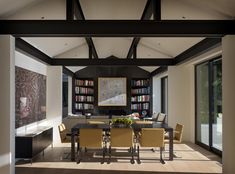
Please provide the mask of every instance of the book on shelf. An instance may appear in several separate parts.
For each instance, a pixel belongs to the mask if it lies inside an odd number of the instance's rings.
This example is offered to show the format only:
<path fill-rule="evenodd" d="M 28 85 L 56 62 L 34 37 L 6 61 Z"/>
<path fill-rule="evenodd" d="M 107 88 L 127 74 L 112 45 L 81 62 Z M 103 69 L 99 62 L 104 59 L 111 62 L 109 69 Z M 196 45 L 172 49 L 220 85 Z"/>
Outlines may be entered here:
<path fill-rule="evenodd" d="M 86 96 L 78 95 L 80 96 L 75 96 L 75 101 L 78 102 L 94 102 L 94 97 L 92 96 Z"/>
<path fill-rule="evenodd" d="M 92 80 L 75 80 L 75 85 L 78 86 L 94 86 L 94 81 Z"/>
<path fill-rule="evenodd" d="M 93 104 L 79 103 L 75 103 L 75 109 L 78 110 L 83 110 L 94 109 L 94 105 Z"/>
<path fill-rule="evenodd" d="M 131 83 L 132 86 L 149 86 L 150 82 L 149 79 L 144 79 L 146 80 L 132 80 Z"/>
<path fill-rule="evenodd" d="M 133 89 L 131 91 L 132 94 L 150 94 L 150 87 L 145 88 Z"/>
<path fill-rule="evenodd" d="M 94 94 L 94 89 L 90 88 L 82 87 L 75 87 L 75 93 L 78 94 Z"/>
<path fill-rule="evenodd" d="M 150 100 L 150 96 L 148 95 L 142 95 L 138 96 L 132 96 L 131 99 L 132 102 L 146 102 Z"/>
<path fill-rule="evenodd" d="M 148 110 L 150 105 L 149 103 L 139 103 L 137 104 L 131 104 L 131 109 L 134 110 Z"/>

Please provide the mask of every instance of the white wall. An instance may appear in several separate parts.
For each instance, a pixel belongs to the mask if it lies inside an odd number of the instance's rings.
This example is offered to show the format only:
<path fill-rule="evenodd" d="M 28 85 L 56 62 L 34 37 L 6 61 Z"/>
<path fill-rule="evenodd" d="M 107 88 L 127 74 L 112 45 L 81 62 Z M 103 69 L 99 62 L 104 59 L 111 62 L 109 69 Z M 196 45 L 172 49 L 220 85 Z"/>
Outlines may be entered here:
<path fill-rule="evenodd" d="M 22 68 L 38 73 L 46 76 L 47 74 L 47 65 L 44 64 L 28 56 L 17 51 L 15 51 L 15 65 Z"/>
<path fill-rule="evenodd" d="M 223 145 L 223 173 L 226 174 L 231 174 L 235 172 L 234 158 L 235 156 L 235 137 L 233 134 L 235 130 L 235 125 L 234 127 L 235 121 L 234 103 L 235 95 L 234 91 L 235 87 L 235 77 L 234 79 L 235 71 L 235 57 L 234 59 L 235 51 L 234 47 L 235 43 L 235 36 L 225 36 L 222 40 L 222 50 L 223 52 L 222 57 L 222 61 L 223 91 Z"/>
<path fill-rule="evenodd" d="M 49 125 L 53 126 L 53 145 L 55 146 L 59 144 L 60 144 L 60 139 L 59 135 L 58 126 L 62 121 L 62 71 L 63 73 L 62 68 L 61 66 L 48 66 L 47 69 L 47 119 L 49 123 Z"/>
<path fill-rule="evenodd" d="M 184 125 L 183 140 L 186 141 L 194 141 L 194 133 L 192 129 L 194 126 L 193 122 L 194 116 L 193 109 L 194 109 L 193 105 L 194 101 L 194 85 L 193 72 L 193 66 L 187 65 L 182 65 L 178 66 L 174 66 L 168 67 L 168 94 L 169 98 L 168 103 L 168 123 L 170 126 L 175 127 L 177 122 Z"/>
<path fill-rule="evenodd" d="M 0 118 L 0 130 L 1 134 L 0 143 L 0 174 L 14 174 L 15 172 L 15 135 L 15 101 L 15 86 L 11 84 L 15 84 L 15 70 L 14 66 L 15 62 L 14 58 L 15 42 L 14 38 L 8 35 L 0 36 L 0 66 L 1 64 L 0 73 L 0 83 L 1 81 L 0 90 L 0 109 L 1 113 Z"/>

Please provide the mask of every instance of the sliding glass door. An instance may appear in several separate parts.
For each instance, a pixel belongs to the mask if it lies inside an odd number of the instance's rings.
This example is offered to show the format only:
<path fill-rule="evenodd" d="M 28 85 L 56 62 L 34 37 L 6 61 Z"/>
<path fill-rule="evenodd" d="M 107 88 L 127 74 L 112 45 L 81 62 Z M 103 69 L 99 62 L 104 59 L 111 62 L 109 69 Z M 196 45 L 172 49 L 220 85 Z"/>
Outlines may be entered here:
<path fill-rule="evenodd" d="M 210 150 L 214 151 L 221 154 L 222 148 L 222 63 L 221 59 L 214 59 L 195 66 L 197 67 L 195 68 L 196 80 L 196 143 L 201 145 L 205 147 Z"/>
<path fill-rule="evenodd" d="M 198 141 L 208 146 L 209 146 L 209 81 L 208 68 L 208 64 L 207 62 L 196 66 L 196 83 L 197 81 L 196 89 L 197 97 L 196 95 L 197 101 L 196 100 L 197 109 L 196 107 L 197 119 L 197 141 Z"/>
<path fill-rule="evenodd" d="M 212 62 L 212 73 L 213 77 L 212 78 L 212 96 L 213 104 L 212 109 L 213 107 L 212 118 L 212 147 L 221 151 L 222 151 L 222 63 L 221 58 L 220 60 L 216 60 Z"/>

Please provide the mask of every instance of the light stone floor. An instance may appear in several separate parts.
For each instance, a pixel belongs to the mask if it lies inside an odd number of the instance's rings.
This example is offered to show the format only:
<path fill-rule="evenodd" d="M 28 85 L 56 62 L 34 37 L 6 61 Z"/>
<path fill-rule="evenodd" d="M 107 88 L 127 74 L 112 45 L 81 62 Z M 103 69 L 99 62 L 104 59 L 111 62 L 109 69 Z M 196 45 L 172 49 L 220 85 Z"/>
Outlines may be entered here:
<path fill-rule="evenodd" d="M 194 144 L 190 143 L 186 143 L 184 144 L 179 144 L 174 145 L 174 152 L 177 157 L 172 161 L 168 161 L 168 151 L 165 152 L 165 160 L 166 164 L 161 164 L 159 160 L 159 151 L 152 152 L 151 150 L 145 149 L 141 151 L 141 164 L 138 164 L 135 160 L 135 164 L 131 164 L 129 156 L 122 149 L 117 150 L 112 157 L 110 165 L 107 163 L 108 159 L 101 165 L 101 153 L 96 153 L 93 151 L 88 151 L 85 158 L 80 164 L 76 164 L 76 162 L 72 162 L 68 159 L 62 159 L 65 157 L 64 152 L 69 152 L 69 147 L 61 148 L 63 147 L 56 147 L 52 148 L 50 147 L 45 150 L 45 155 L 39 154 L 34 160 L 33 164 L 28 163 L 28 161 L 18 161 L 16 165 L 16 174 L 41 174 L 39 173 L 51 174 L 58 173 L 63 174 L 82 173 L 93 174 L 91 173 L 100 174 L 106 174 L 110 173 L 117 174 L 123 173 L 124 174 L 128 173 L 132 174 L 153 173 L 205 173 L 209 174 L 216 173 L 222 173 L 222 169 L 221 158 L 209 152 Z"/>

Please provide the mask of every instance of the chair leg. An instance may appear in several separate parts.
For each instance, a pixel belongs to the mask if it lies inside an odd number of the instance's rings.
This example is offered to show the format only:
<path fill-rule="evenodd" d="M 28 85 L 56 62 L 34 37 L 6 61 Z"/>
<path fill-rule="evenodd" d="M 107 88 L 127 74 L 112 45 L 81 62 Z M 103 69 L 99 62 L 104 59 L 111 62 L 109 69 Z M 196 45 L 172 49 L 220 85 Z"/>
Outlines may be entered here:
<path fill-rule="evenodd" d="M 109 153 L 109 162 L 108 163 L 112 162 L 111 161 L 111 146 L 109 146 L 109 151 L 108 149 Z"/>
<path fill-rule="evenodd" d="M 131 149 L 131 164 L 134 164 L 134 148 L 133 147 L 129 148 Z"/>
<path fill-rule="evenodd" d="M 165 162 L 162 156 L 163 147 L 160 147 L 160 162 L 163 164 L 165 164 Z"/>
<path fill-rule="evenodd" d="M 103 147 L 102 150 L 102 154 L 103 156 L 101 164 L 105 163 L 104 162 L 105 156 L 105 152 L 106 150 L 105 149 L 107 148 Z"/>
<path fill-rule="evenodd" d="M 140 158 L 140 149 L 138 144 L 137 149 L 137 161 L 139 165 L 141 163 Z"/>
<path fill-rule="evenodd" d="M 78 148 L 80 149 L 77 151 L 77 163 L 78 165 L 81 161 L 82 152 L 82 148 Z"/>
<path fill-rule="evenodd" d="M 77 152 L 78 152 L 80 147 L 79 142 L 77 142 Z"/>

